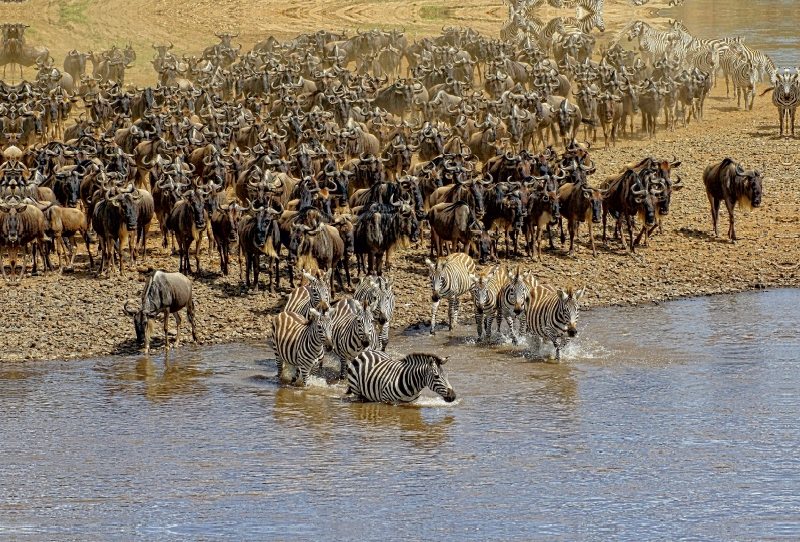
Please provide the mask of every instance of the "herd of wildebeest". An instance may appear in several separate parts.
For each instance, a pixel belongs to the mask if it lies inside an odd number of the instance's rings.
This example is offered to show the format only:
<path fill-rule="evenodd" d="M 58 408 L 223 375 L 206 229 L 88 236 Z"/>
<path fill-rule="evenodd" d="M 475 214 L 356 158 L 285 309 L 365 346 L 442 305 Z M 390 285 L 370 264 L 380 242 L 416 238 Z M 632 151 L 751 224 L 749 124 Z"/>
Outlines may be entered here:
<path fill-rule="evenodd" d="M 296 273 L 326 277 L 331 292 L 353 287 L 351 264 L 377 287 L 395 252 L 429 236 L 431 258 L 466 253 L 483 265 L 523 250 L 541 260 L 543 241 L 554 247 L 555 229 L 572 254 L 581 223 L 587 223 L 592 254 L 596 255 L 593 225 L 601 224 L 604 244 L 609 233 L 632 252 L 660 227 L 681 184 L 677 157 L 647 156 L 596 182 L 591 148 L 601 127 L 607 148 L 622 138 L 656 137 L 657 119 L 663 115 L 666 129 L 703 119 L 703 107 L 723 55 L 748 56 L 739 39 L 695 40 L 676 22 L 660 43 L 641 20 L 627 28 L 629 42 L 639 37 L 638 53 L 615 44 L 594 52 L 595 38 L 564 20 L 517 40 L 499 41 L 465 28 L 445 28 L 440 36 L 409 41 L 401 29 L 359 31 L 350 36 L 320 30 L 283 42 L 270 37 L 243 54 L 232 33 L 217 34 L 221 42 L 192 57 L 172 54 L 173 45 L 153 45 L 158 84 L 143 87 L 124 84 L 125 68 L 137 57 L 131 46 L 98 53 L 70 52 L 58 70 L 46 49 L 25 44 L 24 25 L 3 25 L 3 65 L 38 66 L 34 82 L 0 83 L 0 140 L 4 158 L 0 170 L 0 246 L 7 256 L 1 267 L 6 282 L 17 283 L 26 275 L 28 254 L 36 271 L 73 268 L 78 234 L 85 245 L 89 267 L 106 276 L 148 258 L 148 232 L 156 218 L 162 246 L 178 251 L 177 270 L 185 275 L 216 267 L 227 276 L 232 251 L 246 287 L 258 290 L 260 272 L 267 270 L 270 292 L 279 286 L 282 265 L 293 288 Z M 732 211 L 737 203 L 760 205 L 762 169 L 747 169 L 727 157 L 704 173 L 716 233 L 718 208 L 723 201 L 730 212 L 729 238 L 736 240 Z M 750 73 L 753 88 L 743 88 L 735 73 L 724 71 L 751 107 L 756 76 Z M 169 309 L 170 303 L 153 304 L 142 293 L 149 317 Z M 748 61 L 749 70 L 775 78 L 775 71 Z M 517 269 L 501 275 L 524 284 Z M 208 246 L 208 260 L 201 260 L 202 245 Z M 637 133 L 634 119 L 641 115 L 641 130 Z M 576 296 L 553 288 L 552 295 Z M 365 294 L 365 306 L 376 298 Z"/>

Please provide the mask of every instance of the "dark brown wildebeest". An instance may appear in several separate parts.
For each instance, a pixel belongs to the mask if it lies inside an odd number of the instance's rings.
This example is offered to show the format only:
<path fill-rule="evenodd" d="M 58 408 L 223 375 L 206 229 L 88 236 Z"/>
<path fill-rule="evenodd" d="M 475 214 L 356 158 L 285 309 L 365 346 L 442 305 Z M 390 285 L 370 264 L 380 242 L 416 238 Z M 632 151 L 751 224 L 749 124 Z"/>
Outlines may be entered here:
<path fill-rule="evenodd" d="M 718 217 L 720 204 L 723 200 L 729 213 L 730 223 L 728 235 L 733 242 L 737 240 L 734 225 L 734 207 L 737 205 L 744 209 L 750 210 L 760 206 L 762 198 L 762 181 L 761 176 L 765 170 L 765 166 L 760 169 L 745 171 L 740 165 L 730 158 L 725 158 L 722 162 L 707 167 L 702 175 L 710 205 L 715 236 L 719 237 L 718 230 Z"/>
<path fill-rule="evenodd" d="M 175 204 L 170 214 L 167 224 L 169 230 L 173 232 L 179 247 L 180 263 L 179 272 L 191 273 L 189 250 L 192 242 L 195 241 L 195 249 L 196 271 L 200 274 L 200 247 L 202 235 L 206 230 L 207 222 L 207 211 L 205 205 L 205 197 L 208 195 L 199 188 L 184 192 L 180 201 Z"/>
<path fill-rule="evenodd" d="M 275 292 L 275 287 L 279 282 L 280 230 L 276 219 L 284 211 L 278 204 L 278 211 L 266 206 L 255 206 L 251 203 L 237 225 L 237 233 L 239 240 L 239 257 L 240 279 L 242 278 L 242 268 L 241 257 L 245 255 L 245 273 L 246 287 L 251 288 L 250 273 L 253 272 L 253 288 L 257 293 L 260 267 L 259 263 L 260 255 L 265 254 L 268 258 L 267 269 L 270 275 L 270 292 Z M 274 276 L 272 271 L 274 262 Z"/>
<path fill-rule="evenodd" d="M 563 218 L 567 219 L 570 238 L 569 255 L 574 253 L 574 240 L 578 233 L 580 222 L 587 222 L 589 230 L 589 236 L 593 254 L 596 258 L 595 241 L 592 232 L 592 224 L 600 224 L 602 217 L 602 201 L 606 194 L 605 190 L 588 187 L 584 184 L 566 183 L 559 188 L 558 197 L 560 204 L 560 212 Z M 565 237 L 562 221 L 561 226 L 561 244 L 565 244 Z"/>
<path fill-rule="evenodd" d="M 382 275 L 384 254 L 386 254 L 387 268 L 392 252 L 397 248 L 407 248 L 411 242 L 418 242 L 420 234 L 419 222 L 410 203 L 405 201 L 396 202 L 392 201 L 390 205 L 377 204 L 373 203 L 366 207 L 358 217 L 354 232 L 355 253 L 359 256 L 359 269 L 363 268 L 363 256 L 368 255 L 368 266 L 367 275 Z"/>
<path fill-rule="evenodd" d="M 127 300 L 123 306 L 124 313 L 134 317 L 137 342 L 145 345 L 145 356 L 149 355 L 150 342 L 153 326 L 153 319 L 160 315 L 164 317 L 165 349 L 169 353 L 168 321 L 170 313 L 175 317 L 177 328 L 175 342 L 175 347 L 179 345 L 181 320 L 178 312 L 186 307 L 188 319 L 191 325 L 193 340 L 198 342 L 195 324 L 195 316 L 192 292 L 192 281 L 181 273 L 166 273 L 158 269 L 146 282 L 142 293 L 140 309 L 136 310 L 128 307 L 133 300 Z"/>
<path fill-rule="evenodd" d="M 645 229 L 655 226 L 655 207 L 658 199 L 664 191 L 662 181 L 656 180 L 649 180 L 655 173 L 649 169 L 644 169 L 639 173 L 632 169 L 628 169 L 621 174 L 606 181 L 607 187 L 607 192 L 603 202 L 603 243 L 606 244 L 606 226 L 607 216 L 609 212 L 617 216 L 616 230 L 621 232 L 621 226 L 623 219 L 627 226 L 629 235 L 631 252 L 635 252 L 635 243 L 633 239 L 634 217 L 641 216 L 644 222 Z M 622 246 L 626 248 L 624 238 L 621 234 Z"/>
<path fill-rule="evenodd" d="M 33 204 L 33 200 L 27 199 L 21 200 L 17 197 L 10 197 L 0 202 L 0 269 L 6 282 L 19 283 L 25 275 L 27 263 L 28 247 L 30 243 L 34 242 L 34 263 L 35 261 L 35 252 L 37 248 L 44 257 L 43 239 L 45 231 L 45 220 L 42 211 Z M 23 248 L 23 262 L 20 277 L 15 280 L 18 254 L 20 248 Z M 4 249 L 8 251 L 11 279 L 6 276 L 5 267 L 2 258 Z M 42 268 L 46 271 L 47 267 L 44 263 Z"/>
<path fill-rule="evenodd" d="M 479 263 L 484 264 L 492 254 L 492 245 L 490 237 L 481 224 L 476 218 L 467 202 L 460 200 L 453 203 L 442 203 L 432 206 L 427 215 L 431 228 L 431 257 L 435 246 L 437 258 L 444 256 L 442 242 L 449 242 L 453 244 L 450 253 L 457 251 L 459 241 L 463 246 L 462 251 L 468 254 L 471 248 L 475 254 L 479 254 Z"/>

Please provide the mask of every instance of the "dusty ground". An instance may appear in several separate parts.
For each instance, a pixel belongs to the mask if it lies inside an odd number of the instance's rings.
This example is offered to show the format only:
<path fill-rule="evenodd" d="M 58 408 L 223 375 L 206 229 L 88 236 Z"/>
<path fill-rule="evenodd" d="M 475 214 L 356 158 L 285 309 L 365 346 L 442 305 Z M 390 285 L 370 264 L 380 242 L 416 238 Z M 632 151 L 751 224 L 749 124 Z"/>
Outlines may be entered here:
<path fill-rule="evenodd" d="M 706 122 L 673 132 L 660 131 L 657 140 L 624 140 L 616 150 L 592 152 L 599 169 L 592 182 L 597 183 L 621 164 L 651 154 L 676 155 L 684 162 L 679 170 L 687 187 L 674 198 L 670 215 L 664 225 L 664 234 L 651 238 L 651 245 L 632 255 L 613 241 L 593 259 L 585 230 L 574 257 L 568 257 L 560 250 L 545 253 L 541 263 L 526 257 L 515 260 L 534 271 L 539 280 L 559 285 L 588 286 L 585 306 L 639 304 L 683 297 L 764 288 L 798 286 L 798 271 L 785 268 L 798 262 L 800 230 L 800 197 L 794 189 L 796 166 L 782 167 L 781 162 L 795 159 L 798 144 L 777 139 L 776 113 L 768 98 L 759 99 L 753 112 L 739 112 L 717 90 L 707 107 Z M 77 258 L 77 273 L 26 278 L 21 286 L 0 289 L 7 312 L 6 332 L 0 335 L 0 357 L 5 360 L 69 359 L 135 351 L 132 322 L 120 310 L 124 299 L 139 297 L 144 275 L 133 270 L 122 277 L 98 278 L 88 271 L 84 255 Z M 239 278 L 236 264 L 229 278 L 218 275 L 217 256 L 203 255 L 204 274 L 194 282 L 199 310 L 199 332 L 204 343 L 266 339 L 271 316 L 281 309 L 289 286 L 284 279 L 280 293 L 247 294 Z M 768 163 L 763 206 L 749 214 L 737 211 L 738 244 L 714 238 L 701 173 L 705 166 L 728 155 L 750 167 Z M 398 305 L 393 332 L 430 321 L 427 277 L 423 263 L 428 248 L 413 247 L 397 257 L 394 272 Z M 158 233 L 151 232 L 152 255 L 146 262 L 150 267 L 177 270 L 177 259 L 161 248 Z M 727 213 L 722 210 L 721 232 L 727 231 Z M 468 302 L 463 322 L 472 321 Z"/>

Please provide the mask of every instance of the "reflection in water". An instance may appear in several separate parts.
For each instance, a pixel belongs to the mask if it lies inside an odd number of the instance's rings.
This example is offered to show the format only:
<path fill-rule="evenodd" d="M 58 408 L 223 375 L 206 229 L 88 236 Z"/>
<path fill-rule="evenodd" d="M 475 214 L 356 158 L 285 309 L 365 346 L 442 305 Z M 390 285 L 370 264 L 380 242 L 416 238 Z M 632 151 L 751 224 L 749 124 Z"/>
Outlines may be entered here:
<path fill-rule="evenodd" d="M 264 347 L 233 345 L 182 349 L 165 365 L 161 359 L 119 358 L 81 362 L 0 365 L 0 416 L 4 421 L 0 444 L 0 531 L 17 538 L 107 540 L 112 532 L 138 533 L 146 538 L 340 540 L 397 538 L 474 540 L 536 538 L 572 539 L 639 538 L 644 531 L 667 539 L 800 538 L 800 468 L 798 423 L 800 290 L 702 298 L 647 307 L 593 310 L 581 316 L 581 333 L 561 364 L 539 360 L 541 354 L 508 347 L 478 348 L 467 336 L 474 326 L 464 326 L 457 337 L 419 335 L 395 337 L 390 346 L 393 356 L 414 350 L 450 355 L 449 379 L 460 398 L 450 405 L 431 393 L 406 407 L 343 402 L 344 385 L 313 378 L 308 390 L 281 386 L 275 378 L 274 355 Z"/>

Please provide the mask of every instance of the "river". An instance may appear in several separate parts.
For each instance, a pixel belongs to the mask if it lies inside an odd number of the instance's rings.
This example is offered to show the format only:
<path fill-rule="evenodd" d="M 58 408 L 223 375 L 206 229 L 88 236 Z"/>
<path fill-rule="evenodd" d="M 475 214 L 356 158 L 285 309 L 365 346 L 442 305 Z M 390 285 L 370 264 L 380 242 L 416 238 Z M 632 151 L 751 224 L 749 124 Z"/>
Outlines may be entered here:
<path fill-rule="evenodd" d="M 641 533 L 672 539 L 683 537 L 726 540 L 800 535 L 800 438 L 798 431 L 800 290 L 786 290 L 692 299 L 654 306 L 592 310 L 581 314 L 580 333 L 560 364 L 544 359 L 551 355 L 504 345 L 479 349 L 469 338 L 473 328 L 462 327 L 457 334 L 397 336 L 390 345 L 391 352 L 427 351 L 450 354 L 449 380 L 460 397 L 452 405 L 431 394 L 406 407 L 342 402 L 342 385 L 329 386 L 318 377 L 304 390 L 278 386 L 272 354 L 264 345 L 182 346 L 169 360 L 122 357 L 66 363 L 7 364 L 0 366 L 0 478 L 0 533 L 21 540 L 103 540 L 132 538 L 336 540 L 424 539 L 475 540 L 522 538 L 573 539 L 641 539 Z"/>

